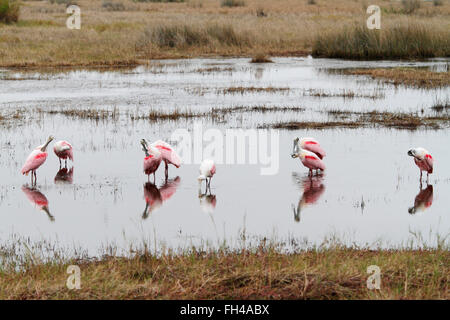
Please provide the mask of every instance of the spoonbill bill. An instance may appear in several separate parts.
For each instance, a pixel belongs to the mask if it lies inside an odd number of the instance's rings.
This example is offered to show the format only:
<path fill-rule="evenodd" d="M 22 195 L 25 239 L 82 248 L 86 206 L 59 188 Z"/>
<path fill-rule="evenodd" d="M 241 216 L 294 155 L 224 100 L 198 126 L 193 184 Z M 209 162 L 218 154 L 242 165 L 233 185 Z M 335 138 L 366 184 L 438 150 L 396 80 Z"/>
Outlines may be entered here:
<path fill-rule="evenodd" d="M 316 174 L 319 170 L 325 171 L 325 165 L 323 161 L 321 160 L 319 156 L 312 152 L 304 149 L 302 148 L 297 139 L 294 140 L 293 152 L 291 155 L 292 158 L 296 158 L 298 157 L 301 161 L 303 165 L 309 169 L 309 176 L 312 176 L 312 170 L 316 170 Z"/>
<path fill-rule="evenodd" d="M 47 141 L 44 145 L 38 147 L 32 151 L 26 160 L 20 172 L 24 175 L 28 175 L 31 171 L 31 183 L 33 186 L 37 182 L 36 171 L 42 164 L 46 161 L 48 154 L 46 150 L 48 146 L 54 138 L 53 136 L 50 136 Z M 33 183 L 33 175 L 34 177 L 34 184 Z"/>
<path fill-rule="evenodd" d="M 211 179 L 214 175 L 216 172 L 216 168 L 215 163 L 213 160 L 209 159 L 204 159 L 200 165 L 200 166 L 199 170 L 200 174 L 198 178 L 199 183 L 199 187 L 201 188 L 201 184 L 204 179 L 206 182 L 206 188 L 210 190 L 210 185 Z"/>
<path fill-rule="evenodd" d="M 298 136 L 295 140 L 294 144 L 296 144 L 303 149 L 314 153 L 322 160 L 326 155 L 326 153 L 320 145 L 318 141 L 315 139 L 310 137 L 298 138 Z"/>
<path fill-rule="evenodd" d="M 65 160 L 65 164 L 67 168 L 67 159 L 70 159 L 73 163 L 73 149 L 71 144 L 66 141 L 59 141 L 54 144 L 54 152 L 59 159 L 60 164 L 60 168 L 62 165 L 62 161 L 60 160 Z"/>
<path fill-rule="evenodd" d="M 154 175 L 154 183 L 156 179 L 155 174 L 155 173 L 159 166 L 161 162 L 162 158 L 161 152 L 156 148 L 151 145 L 149 147 L 145 139 L 141 140 L 142 149 L 145 153 L 144 164 L 143 163 L 144 172 L 148 177 L 148 181 L 151 173 L 152 174 Z"/>
<path fill-rule="evenodd" d="M 181 164 L 181 160 L 179 156 L 169 144 L 161 140 L 158 140 L 151 144 L 151 145 L 159 150 L 162 156 L 162 160 L 164 161 L 165 165 L 165 176 L 167 180 L 168 174 L 168 164 L 172 164 L 173 165 L 177 168 L 179 168 Z"/>
<path fill-rule="evenodd" d="M 427 181 L 428 183 L 429 174 L 433 174 L 433 166 L 434 160 L 430 153 L 425 149 L 421 147 L 416 147 L 418 148 L 413 148 L 408 151 L 408 155 L 413 157 L 416 165 L 419 167 L 420 171 L 420 179 L 422 182 L 422 172 L 425 171 L 427 172 Z"/>

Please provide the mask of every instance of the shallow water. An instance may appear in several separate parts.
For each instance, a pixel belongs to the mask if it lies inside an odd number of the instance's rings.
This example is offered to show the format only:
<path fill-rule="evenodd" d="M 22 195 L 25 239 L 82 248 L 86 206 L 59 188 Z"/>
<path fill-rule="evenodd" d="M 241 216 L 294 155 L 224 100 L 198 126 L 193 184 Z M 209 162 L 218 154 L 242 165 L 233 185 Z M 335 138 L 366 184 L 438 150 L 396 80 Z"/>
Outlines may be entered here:
<path fill-rule="evenodd" d="M 91 108 L 119 110 L 120 117 L 112 122 L 69 118 L 59 114 L 31 114 L 23 119 L 11 122 L 0 131 L 0 241 L 7 241 L 15 234 L 36 241 L 46 239 L 67 247 L 80 246 L 93 256 L 110 243 L 123 249 L 147 241 L 154 249 L 199 246 L 219 247 L 225 245 L 235 248 L 261 239 L 290 241 L 287 246 L 320 245 L 326 238 L 335 237 L 349 244 L 395 247 L 406 246 L 411 239 L 417 244 L 437 245 L 436 235 L 446 238 L 450 229 L 449 209 L 450 177 L 448 138 L 450 129 L 405 131 L 372 128 L 279 131 L 279 149 L 271 150 L 280 169 L 273 175 L 260 175 L 260 164 L 219 164 L 211 185 L 211 195 L 198 196 L 198 163 L 185 164 L 179 169 L 169 168 L 169 181 L 164 181 L 163 166 L 157 174 L 156 186 L 150 185 L 142 172 L 143 153 L 139 145 L 140 138 L 169 140 L 175 129 L 193 130 L 200 122 L 204 132 L 209 128 L 219 129 L 224 138 L 228 128 L 248 128 L 284 120 L 325 119 L 324 110 L 378 110 L 414 112 L 424 109 L 425 114 L 436 99 L 446 99 L 449 89 L 421 90 L 381 84 L 366 77 L 343 76 L 326 70 L 342 68 L 412 64 L 388 62 L 347 62 L 338 60 L 283 58 L 272 64 L 252 65 L 245 59 L 173 61 L 163 61 L 152 67 L 113 71 L 69 71 L 37 74 L 6 71 L 7 79 L 29 77 L 30 80 L 0 80 L 0 107 L 2 112 L 12 112 L 17 109 Z M 208 110 L 214 107 L 237 106 L 298 106 L 306 109 L 302 112 L 235 113 L 220 122 L 210 119 L 201 119 L 157 122 L 141 120 L 131 121 L 127 113 L 144 113 L 150 109 L 172 109 Z M 75 163 L 61 171 L 56 156 L 50 150 L 48 160 L 38 171 L 38 186 L 31 189 L 29 177 L 21 176 L 19 172 L 24 160 L 33 148 L 43 143 L 49 134 L 71 142 L 75 149 Z M 310 179 L 298 159 L 291 159 L 292 141 L 297 136 L 315 136 L 327 151 L 325 175 Z M 435 172 L 430 178 L 430 187 L 424 182 L 420 190 L 419 172 L 412 159 L 406 155 L 408 148 L 424 145 L 436 159 Z M 382 91 L 383 98 L 312 97 L 304 94 L 309 90 L 341 91 L 345 89 L 360 94 Z M 239 87 L 290 87 L 289 92 L 267 93 L 222 94 L 221 89 Z M 439 70 L 448 62 L 439 60 L 414 64 Z M 258 129 L 256 134 L 269 134 L 269 130 Z M 224 70 L 204 71 L 198 69 L 218 68 Z"/>

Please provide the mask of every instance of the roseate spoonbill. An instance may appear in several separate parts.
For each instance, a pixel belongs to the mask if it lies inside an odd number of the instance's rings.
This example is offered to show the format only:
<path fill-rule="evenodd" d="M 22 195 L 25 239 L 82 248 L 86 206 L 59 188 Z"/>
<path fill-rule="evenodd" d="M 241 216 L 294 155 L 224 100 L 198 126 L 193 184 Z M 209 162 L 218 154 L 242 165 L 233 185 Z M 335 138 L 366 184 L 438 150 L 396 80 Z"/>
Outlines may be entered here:
<path fill-rule="evenodd" d="M 74 169 L 73 167 L 69 170 L 66 168 L 61 168 L 57 173 L 54 179 L 55 184 L 60 183 L 72 184 L 73 182 L 73 175 Z"/>
<path fill-rule="evenodd" d="M 319 156 L 314 153 L 310 151 L 308 151 L 302 148 L 300 144 L 297 143 L 296 138 L 294 141 L 293 152 L 291 156 L 292 158 L 296 158 L 298 157 L 301 161 L 303 165 L 309 169 L 309 175 L 312 176 L 312 170 L 316 170 L 316 174 L 319 170 L 325 171 L 325 165 L 323 161 L 319 158 Z"/>
<path fill-rule="evenodd" d="M 73 163 L 73 149 L 71 144 L 66 141 L 59 141 L 54 144 L 54 152 L 59 159 L 60 164 L 60 168 L 62 165 L 62 161 L 60 160 L 65 160 L 65 164 L 67 168 L 67 159 L 70 159 Z"/>
<path fill-rule="evenodd" d="M 162 158 L 161 152 L 156 148 L 151 145 L 149 147 L 145 139 L 141 140 L 142 149 L 145 153 L 144 163 L 143 168 L 144 166 L 144 173 L 148 176 L 148 180 L 150 179 L 149 177 L 153 172 L 154 178 L 154 183 L 156 179 L 155 174 L 155 173 L 159 166 L 161 162 Z"/>
<path fill-rule="evenodd" d="M 21 170 L 22 175 L 27 175 L 31 170 L 31 183 L 33 186 L 33 175 L 34 177 L 34 184 L 36 184 L 37 180 L 36 174 L 36 170 L 46 161 L 48 154 L 46 150 L 51 141 L 54 139 L 53 136 L 50 136 L 45 144 L 36 148 L 36 149 L 32 151 L 26 160 Z"/>
<path fill-rule="evenodd" d="M 211 179 L 214 175 L 216 172 L 216 168 L 215 163 L 213 160 L 209 159 L 204 159 L 200 165 L 199 172 L 200 172 L 200 176 L 198 178 L 199 184 L 199 188 L 201 188 L 201 183 L 204 179 L 206 182 L 206 188 L 208 191 L 208 187 L 210 191 L 210 185 Z M 209 177 L 209 182 L 208 180 Z"/>
<path fill-rule="evenodd" d="M 165 176 L 167 180 L 168 174 L 168 164 L 172 164 L 173 165 L 177 168 L 179 168 L 181 164 L 181 160 L 177 153 L 174 150 L 169 144 L 161 140 L 158 140 L 153 143 L 150 145 L 156 148 L 161 152 L 162 158 L 165 164 Z"/>
<path fill-rule="evenodd" d="M 323 178 L 323 175 L 319 175 L 312 177 L 305 177 L 299 181 L 302 185 L 303 193 L 298 203 L 297 208 L 293 205 L 292 206 L 295 221 L 300 222 L 300 214 L 303 209 L 309 205 L 316 203 L 320 197 L 321 197 L 325 190 L 325 186 L 322 182 Z M 298 178 L 296 174 L 294 174 L 294 178 Z"/>
<path fill-rule="evenodd" d="M 409 150 L 407 154 L 410 156 L 414 157 L 415 164 L 419 167 L 420 171 L 420 179 L 422 182 L 422 171 L 426 171 L 427 173 L 427 184 L 428 182 L 429 174 L 433 174 L 433 165 L 434 161 L 433 158 L 429 152 L 425 149 L 421 147 L 417 147 L 419 148 L 413 148 Z"/>
<path fill-rule="evenodd" d="M 39 190 L 25 186 L 24 187 L 23 185 L 22 190 L 31 203 L 46 213 L 51 221 L 54 221 L 54 217 L 50 214 L 49 207 L 49 203 L 45 195 L 40 192 Z"/>
<path fill-rule="evenodd" d="M 314 153 L 322 160 L 326 155 L 326 153 L 325 152 L 316 139 L 310 137 L 298 138 L 298 137 L 294 140 L 294 144 L 296 144 L 303 149 Z"/>
<path fill-rule="evenodd" d="M 422 212 L 426 210 L 427 208 L 431 207 L 433 200 L 433 186 L 431 185 L 427 185 L 426 189 L 422 189 L 422 184 L 420 184 L 420 191 L 415 198 L 414 204 L 415 205 L 407 210 L 411 214 L 415 214 L 418 212 Z"/>

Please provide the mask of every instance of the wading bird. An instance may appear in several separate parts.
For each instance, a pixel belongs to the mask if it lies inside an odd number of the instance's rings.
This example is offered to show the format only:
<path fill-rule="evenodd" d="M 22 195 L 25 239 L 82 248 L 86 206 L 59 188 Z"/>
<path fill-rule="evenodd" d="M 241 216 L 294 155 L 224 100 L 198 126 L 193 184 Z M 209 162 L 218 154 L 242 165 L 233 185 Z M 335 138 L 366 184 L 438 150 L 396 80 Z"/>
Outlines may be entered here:
<path fill-rule="evenodd" d="M 31 185 L 35 185 L 37 181 L 36 170 L 46 161 L 48 154 L 46 151 L 47 147 L 54 138 L 50 136 L 45 144 L 36 148 L 36 149 L 32 151 L 26 160 L 21 170 L 22 175 L 27 175 L 31 172 Z M 34 184 L 33 181 L 33 175 L 34 177 Z"/>
<path fill-rule="evenodd" d="M 148 177 L 148 181 L 150 178 L 149 179 L 150 174 L 154 174 L 154 182 L 155 184 L 156 176 L 155 178 L 155 173 L 159 166 L 161 162 L 162 158 L 162 156 L 158 149 L 152 146 L 151 144 L 149 147 L 145 139 L 141 140 L 142 149 L 145 153 L 144 164 L 143 163 L 144 172 Z"/>
<path fill-rule="evenodd" d="M 206 192 L 209 188 L 211 194 L 210 185 L 211 179 L 214 175 L 216 172 L 216 167 L 214 161 L 210 159 L 204 159 L 200 165 L 199 172 L 200 172 L 200 176 L 198 177 L 199 185 L 199 192 L 200 194 L 201 184 L 204 179 L 206 182 Z"/>
<path fill-rule="evenodd" d="M 71 144 L 66 141 L 59 141 L 54 144 L 54 152 L 59 159 L 60 165 L 60 169 L 62 165 L 62 160 L 65 160 L 65 165 L 67 168 L 67 159 L 70 159 L 73 163 L 73 149 Z"/>
<path fill-rule="evenodd" d="M 303 138 L 298 138 L 298 137 L 294 140 L 294 144 L 296 144 L 303 149 L 314 153 L 322 160 L 326 155 L 325 151 L 323 149 L 320 145 L 318 141 L 313 138 L 309 137 Z"/>
<path fill-rule="evenodd" d="M 298 142 L 298 138 L 294 140 L 293 151 L 291 155 L 292 158 L 296 158 L 298 157 L 301 161 L 303 165 L 309 169 L 309 176 L 312 176 L 312 170 L 316 170 L 316 174 L 318 173 L 318 169 L 319 170 L 325 171 L 325 165 L 323 161 L 321 160 L 319 156 L 312 152 L 304 149 L 301 146 Z"/>
<path fill-rule="evenodd" d="M 177 168 L 179 168 L 181 164 L 181 160 L 179 156 L 178 155 L 169 144 L 161 140 L 157 140 L 157 141 L 151 144 L 151 145 L 159 150 L 162 156 L 162 160 L 164 161 L 165 165 L 165 177 L 167 180 L 168 176 L 168 164 L 172 164 L 173 165 Z"/>
<path fill-rule="evenodd" d="M 433 165 L 434 161 L 432 156 L 431 155 L 426 149 L 419 147 L 417 148 L 413 148 L 409 150 L 407 154 L 410 156 L 414 157 L 415 164 L 419 167 L 420 171 L 420 181 L 422 181 L 422 171 L 426 171 L 427 173 L 427 184 L 428 182 L 429 174 L 433 174 Z"/>

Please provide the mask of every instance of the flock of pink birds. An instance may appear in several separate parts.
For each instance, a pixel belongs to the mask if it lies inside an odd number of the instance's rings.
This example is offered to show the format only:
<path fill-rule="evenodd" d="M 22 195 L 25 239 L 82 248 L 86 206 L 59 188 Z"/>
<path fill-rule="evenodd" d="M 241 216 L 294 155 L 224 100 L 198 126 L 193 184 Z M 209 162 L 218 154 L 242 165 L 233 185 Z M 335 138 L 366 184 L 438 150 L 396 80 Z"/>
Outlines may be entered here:
<path fill-rule="evenodd" d="M 167 143 L 161 140 L 158 140 L 149 145 L 145 139 L 141 139 L 141 143 L 145 156 L 143 166 L 144 172 L 149 178 L 152 173 L 155 179 L 156 172 L 162 161 L 165 165 L 165 174 L 166 180 L 168 175 L 168 166 L 169 164 L 179 168 L 181 164 L 181 159 L 172 147 Z M 323 159 L 326 155 L 324 150 L 316 139 L 312 138 L 295 138 L 291 158 L 299 158 L 303 165 L 309 169 L 309 175 L 313 176 L 313 169 L 317 173 L 326 169 Z M 22 174 L 27 175 L 31 172 L 31 182 L 34 186 L 37 180 L 36 171 L 46 160 L 48 156 L 47 148 L 54 139 L 51 135 L 45 144 L 39 146 L 32 151 L 26 160 L 21 170 Z M 422 171 L 427 172 L 427 183 L 429 175 L 433 173 L 433 158 L 429 152 L 423 148 L 419 147 L 410 149 L 407 154 L 415 159 L 414 161 L 420 171 L 420 178 L 422 182 Z M 216 172 L 216 167 L 214 161 L 210 159 L 204 159 L 199 167 L 200 174 L 198 178 L 199 182 L 206 181 L 206 187 L 210 189 L 210 185 L 211 179 Z M 66 141 L 57 141 L 54 146 L 54 152 L 59 159 L 61 167 L 63 161 L 65 161 L 67 167 L 67 159 L 73 160 L 73 149 L 71 144 Z"/>

